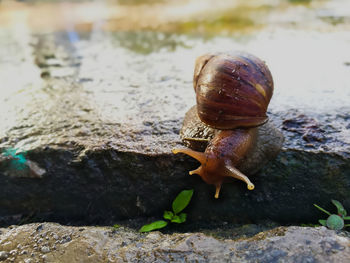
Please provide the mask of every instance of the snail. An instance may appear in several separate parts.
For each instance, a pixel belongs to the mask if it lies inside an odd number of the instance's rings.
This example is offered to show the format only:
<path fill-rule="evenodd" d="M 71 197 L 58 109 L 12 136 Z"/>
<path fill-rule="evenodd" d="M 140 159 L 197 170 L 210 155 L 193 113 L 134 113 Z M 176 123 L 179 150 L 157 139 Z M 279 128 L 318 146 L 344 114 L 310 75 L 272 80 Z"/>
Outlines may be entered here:
<path fill-rule="evenodd" d="M 268 121 L 267 108 L 273 93 L 273 80 L 267 65 L 260 59 L 248 53 L 230 53 L 207 54 L 197 58 L 194 73 L 193 81 L 197 104 L 186 113 L 180 135 L 184 144 L 190 148 L 176 148 L 171 151 L 175 154 L 180 153 L 187 154 L 200 162 L 201 166 L 194 170 L 189 172 L 190 175 L 197 174 L 207 183 L 215 186 L 215 198 L 219 197 L 220 190 L 225 178 L 232 177 L 245 182 L 250 191 L 256 187 L 244 173 L 254 174 L 271 159 L 277 155 L 282 146 L 284 139 L 283 135 L 272 123 Z"/>

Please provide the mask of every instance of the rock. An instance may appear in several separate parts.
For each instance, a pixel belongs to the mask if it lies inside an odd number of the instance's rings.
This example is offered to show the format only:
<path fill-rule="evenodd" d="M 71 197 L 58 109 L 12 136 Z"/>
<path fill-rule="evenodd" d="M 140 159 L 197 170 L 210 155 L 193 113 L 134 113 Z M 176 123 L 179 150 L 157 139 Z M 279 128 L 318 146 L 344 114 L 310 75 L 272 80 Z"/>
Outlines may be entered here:
<path fill-rule="evenodd" d="M 350 256 L 350 234 L 346 232 L 337 232 L 321 227 L 314 228 L 306 227 L 280 227 L 267 231 L 259 233 L 251 237 L 242 237 L 234 240 L 229 238 L 224 239 L 199 233 L 183 233 L 163 234 L 159 232 L 141 234 L 129 229 L 122 227 L 116 230 L 111 227 L 87 227 L 82 231 L 77 227 L 72 227 L 49 223 L 40 224 L 44 232 L 61 236 L 71 235 L 72 239 L 68 243 L 56 245 L 56 250 L 52 250 L 43 255 L 48 262 L 54 262 L 59 258 L 60 262 L 137 262 L 141 257 L 143 262 L 160 262 L 179 261 L 190 262 L 194 260 L 202 262 L 298 262 L 325 262 L 329 263 L 346 262 Z M 28 247 L 28 252 L 32 253 L 32 249 L 36 236 L 41 236 L 37 228 L 39 224 L 29 224 L 8 229 L 3 229 L 6 234 L 0 237 L 0 250 L 3 244 L 11 240 L 14 246 L 19 243 Z M 36 252 L 31 259 L 20 253 L 15 258 L 16 262 L 35 262 L 43 258 Z M 48 246 L 53 245 L 54 240 L 50 240 Z"/>
<path fill-rule="evenodd" d="M 0 251 L 0 261 L 6 260 L 9 256 L 9 253 L 5 251 Z"/>
<path fill-rule="evenodd" d="M 43 246 L 42 248 L 41 246 L 41 251 L 42 253 L 46 253 L 50 252 L 50 248 L 47 246 Z"/>
<path fill-rule="evenodd" d="M 347 127 L 350 123 L 348 100 L 350 96 L 340 89 L 348 82 L 349 73 L 327 82 L 319 71 L 316 75 L 304 73 L 312 58 L 307 51 L 301 56 L 305 62 L 294 68 L 286 68 L 291 72 L 297 72 L 303 81 L 293 82 L 279 65 L 291 66 L 276 58 L 275 52 L 258 49 L 269 44 L 256 42 L 246 46 L 229 39 L 214 39 L 203 44 L 203 39 L 180 38 L 180 42 L 191 43 L 190 49 L 179 46 L 170 52 L 167 45 L 147 54 L 141 54 L 122 45 L 129 34 L 92 34 L 90 38 L 71 43 L 60 33 L 33 36 L 30 31 L 15 35 L 0 29 L 0 44 L 6 51 L 0 67 L 7 70 L 0 75 L 11 89 L 2 90 L 0 118 L 0 182 L 0 224 L 7 224 L 32 221 L 49 221 L 90 224 L 108 224 L 119 219 L 161 215 L 170 205 L 175 196 L 183 189 L 194 189 L 195 193 L 188 210 L 188 218 L 195 221 L 256 222 L 267 219 L 282 223 L 315 222 L 323 216 L 312 204 L 316 203 L 328 209 L 332 209 L 330 199 L 337 199 L 350 208 L 350 144 Z M 272 122 L 281 129 L 285 137 L 284 147 L 275 160 L 269 163 L 251 179 L 255 186 L 255 191 L 247 191 L 243 183 L 231 180 L 223 187 L 219 201 L 213 199 L 214 189 L 196 176 L 188 176 L 188 172 L 199 165 L 188 157 L 171 154 L 171 148 L 182 146 L 179 135 L 184 114 L 195 102 L 192 84 L 193 62 L 196 56 L 212 49 L 244 48 L 266 59 L 276 80 L 276 93 L 272 100 L 269 115 Z M 323 35 L 314 34 L 310 40 L 307 34 L 293 33 L 296 38 L 316 43 L 313 47 L 322 44 Z M 336 68 L 344 58 L 335 50 L 327 68 Z M 277 40 L 291 40 L 287 32 L 282 31 Z M 284 53 L 283 58 L 294 62 L 293 56 Z M 15 152 L 10 159 L 3 154 L 9 151 Z M 314 60 L 312 65 L 316 66 L 322 62 Z M 268 32 L 268 39 L 273 38 L 273 33 Z M 315 85 L 319 88 L 320 94 L 314 91 Z"/>

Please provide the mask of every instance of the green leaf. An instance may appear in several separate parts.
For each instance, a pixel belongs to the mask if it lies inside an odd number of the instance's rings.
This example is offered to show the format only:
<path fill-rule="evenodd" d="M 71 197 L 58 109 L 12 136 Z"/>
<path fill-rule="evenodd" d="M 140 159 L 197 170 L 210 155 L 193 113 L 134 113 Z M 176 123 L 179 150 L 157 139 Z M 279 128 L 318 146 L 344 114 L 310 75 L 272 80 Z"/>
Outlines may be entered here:
<path fill-rule="evenodd" d="M 343 217 L 344 220 L 350 220 L 350 216 L 346 217 Z"/>
<path fill-rule="evenodd" d="M 182 223 L 180 217 L 177 215 L 176 215 L 172 218 L 171 222 L 174 223 Z"/>
<path fill-rule="evenodd" d="M 113 228 L 117 229 L 121 227 L 120 225 L 116 224 L 115 225 L 114 223 Z"/>
<path fill-rule="evenodd" d="M 186 220 L 187 215 L 186 213 L 182 213 L 179 215 L 175 215 L 171 221 L 171 222 L 176 223 L 184 223 Z"/>
<path fill-rule="evenodd" d="M 147 224 L 141 227 L 142 228 L 138 231 L 142 233 L 143 232 L 148 232 L 158 229 L 164 228 L 169 223 L 163 220 L 158 220 L 160 221 L 156 221 L 149 224 Z"/>
<path fill-rule="evenodd" d="M 345 224 L 344 227 L 350 227 L 350 224 Z"/>
<path fill-rule="evenodd" d="M 163 218 L 168 220 L 172 220 L 173 216 L 174 216 L 173 212 L 169 211 L 164 211 Z"/>
<path fill-rule="evenodd" d="M 178 214 L 180 212 L 185 208 L 186 208 L 190 201 L 192 197 L 193 193 L 193 189 L 191 190 L 184 190 L 178 194 L 178 195 L 175 199 L 172 204 L 172 207 L 174 214 Z"/>
<path fill-rule="evenodd" d="M 343 206 L 339 201 L 335 200 L 331 200 L 333 204 L 337 207 L 338 213 L 339 215 L 343 216 L 343 217 L 347 215 L 347 211 L 345 210 Z"/>
<path fill-rule="evenodd" d="M 181 220 L 182 223 L 186 221 L 187 217 L 187 214 L 185 213 L 181 213 L 179 216 Z"/>
<path fill-rule="evenodd" d="M 330 217 L 331 213 L 322 208 L 315 204 L 313 204 L 314 206 L 323 212 L 329 215 Z"/>
<path fill-rule="evenodd" d="M 323 226 L 327 226 L 327 222 L 326 224 L 327 220 L 318 220 L 321 225 Z"/>
<path fill-rule="evenodd" d="M 341 230 L 344 226 L 344 222 L 342 218 L 339 216 L 334 214 L 330 216 L 329 216 L 327 220 L 327 227 L 334 230 Z"/>

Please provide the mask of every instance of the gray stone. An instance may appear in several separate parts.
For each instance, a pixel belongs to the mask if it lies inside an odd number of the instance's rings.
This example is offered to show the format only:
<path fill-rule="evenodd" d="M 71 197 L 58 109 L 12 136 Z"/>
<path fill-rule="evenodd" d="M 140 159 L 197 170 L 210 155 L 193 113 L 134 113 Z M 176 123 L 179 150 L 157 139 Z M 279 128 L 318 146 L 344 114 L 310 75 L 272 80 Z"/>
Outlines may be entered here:
<path fill-rule="evenodd" d="M 2 261 L 7 259 L 9 255 L 9 253 L 5 251 L 0 251 L 0 260 Z"/>
<path fill-rule="evenodd" d="M 50 252 L 50 248 L 47 246 L 43 246 L 42 248 L 41 246 L 41 251 L 42 253 L 46 253 Z"/>
<path fill-rule="evenodd" d="M 125 48 L 122 43 L 129 38 L 128 34 L 94 34 L 73 44 L 68 42 L 64 35 L 58 33 L 38 36 L 12 34 L 6 31 L 0 31 L 0 44 L 6 52 L 0 68 L 6 68 L 6 73 L 0 73 L 10 89 L 2 90 L 0 118 L 0 149 L 2 153 L 15 148 L 30 162 L 18 166 L 17 157 L 1 155 L 0 166 L 0 222 L 4 224 L 17 223 L 23 220 L 53 220 L 61 222 L 110 223 L 119 219 L 146 216 L 158 216 L 169 207 L 174 197 L 183 189 L 195 188 L 195 194 L 188 210 L 188 218 L 195 220 L 238 222 L 255 222 L 268 219 L 283 223 L 300 222 L 314 222 L 323 216 L 312 204 L 316 203 L 331 210 L 330 198 L 342 201 L 346 208 L 350 208 L 350 143 L 348 133 L 350 122 L 348 103 L 350 95 L 342 89 L 349 80 L 349 74 L 341 74 L 346 66 L 338 50 L 334 50 L 328 67 L 338 69 L 332 82 L 325 79 L 321 68 L 317 76 L 311 73 L 309 78 L 304 74 L 305 66 L 298 58 L 299 66 L 294 69 L 301 77 L 297 83 L 284 75 L 279 65 L 291 66 L 276 58 L 275 54 L 257 48 L 268 42 L 253 42 L 247 46 L 232 39 L 214 39 L 204 44 L 202 39 L 178 38 L 185 43 L 191 43 L 191 48 L 184 48 L 179 44 L 174 51 L 169 51 L 166 46 L 148 54 L 141 54 Z M 276 80 L 276 91 L 269 110 L 270 120 L 284 132 L 285 140 L 284 147 L 275 160 L 269 163 L 256 175 L 251 177 L 256 187 L 254 191 L 247 191 L 243 183 L 232 180 L 224 184 L 219 201 L 213 198 L 214 189 L 196 176 L 188 176 L 188 172 L 199 165 L 188 157 L 171 154 L 171 148 L 183 146 L 178 135 L 185 112 L 195 103 L 192 85 L 193 62 L 195 57 L 211 49 L 244 48 L 266 59 Z M 295 33 L 296 37 L 308 43 L 323 45 L 323 35 L 313 35 L 311 39 L 304 33 Z M 299 56 L 310 66 L 309 50 Z M 280 32 L 278 41 L 288 36 L 287 32 Z M 341 44 L 346 40 L 334 34 Z M 292 55 L 285 58 L 293 61 Z M 331 94 L 328 88 L 333 84 Z M 311 65 L 318 66 L 317 60 Z"/>
<path fill-rule="evenodd" d="M 280 227 L 267 231 L 259 233 L 251 237 L 241 237 L 237 239 L 225 238 L 219 238 L 201 233 L 183 233 L 163 234 L 159 232 L 141 234 L 121 226 L 117 231 L 111 227 L 87 227 L 82 231 L 77 227 L 64 226 L 51 223 L 46 223 L 42 225 L 44 229 L 60 236 L 72 235 L 72 242 L 56 245 L 56 250 L 48 251 L 45 255 L 46 262 L 54 262 L 59 258 L 59 262 L 139 262 L 140 258 L 145 262 L 191 262 L 195 260 L 199 262 L 269 262 L 325 262 L 330 263 L 347 262 L 350 257 L 350 236 L 348 232 L 337 232 L 321 227 L 316 228 L 302 227 Z M 10 240 L 15 244 L 25 241 L 30 249 L 36 240 L 29 234 L 34 232 L 40 235 L 36 230 L 38 224 L 30 224 L 2 230 L 6 233 L 0 237 L 0 250 L 2 245 Z M 28 260 L 24 255 L 19 254 L 15 257 L 16 262 Z M 35 254 L 31 259 L 35 261 L 40 260 L 43 256 Z M 53 245 L 53 239 L 49 245 Z"/>

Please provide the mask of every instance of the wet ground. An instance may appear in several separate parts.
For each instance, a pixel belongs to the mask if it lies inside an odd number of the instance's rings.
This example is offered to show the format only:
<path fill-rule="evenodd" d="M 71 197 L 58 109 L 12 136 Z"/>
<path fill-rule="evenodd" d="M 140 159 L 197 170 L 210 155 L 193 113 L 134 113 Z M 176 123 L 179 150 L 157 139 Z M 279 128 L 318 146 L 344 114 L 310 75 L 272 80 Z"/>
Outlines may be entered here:
<path fill-rule="evenodd" d="M 22 87 L 29 83 L 42 83 L 37 65 L 23 62 L 31 59 L 27 45 L 35 44 L 34 34 L 48 34 L 61 31 L 61 41 L 69 41 L 72 49 L 71 57 L 78 59 L 81 64 L 78 76 L 86 89 L 91 89 L 93 100 L 101 107 L 101 116 L 111 118 L 137 118 L 139 96 L 158 96 L 152 92 L 154 82 L 167 86 L 166 96 L 157 99 L 157 105 L 140 105 L 146 107 L 156 115 L 157 121 L 170 121 L 174 118 L 181 118 L 186 110 L 195 102 L 191 86 L 194 58 L 206 52 L 232 50 L 243 50 L 253 53 L 265 60 L 272 71 L 275 83 L 275 92 L 270 108 L 271 113 L 293 111 L 291 118 L 310 113 L 317 117 L 316 121 L 327 122 L 329 132 L 337 130 L 334 137 L 340 138 L 342 142 L 349 144 L 349 119 L 347 114 L 350 97 L 350 53 L 347 52 L 350 41 L 349 2 L 345 1 L 248 1 L 227 1 L 219 4 L 209 1 L 98 1 L 65 3 L 32 1 L 19 2 L 13 1 L 3 1 L 0 5 L 1 36 L 2 46 L 1 86 L 2 102 L 1 117 L 11 122 L 13 118 L 6 109 L 26 98 L 18 93 L 25 93 L 29 90 Z M 118 93 L 122 99 L 118 101 L 109 101 L 108 95 L 102 97 L 92 93 L 96 86 L 100 86 L 101 78 L 106 92 Z M 53 76 L 63 77 L 73 73 L 74 69 L 61 69 L 59 64 Z M 178 114 L 170 117 L 163 114 L 163 107 L 173 107 Z M 134 96 L 125 95 L 124 87 L 135 86 Z M 173 96 L 182 96 L 182 106 L 174 104 Z M 339 116 L 344 120 L 336 123 L 331 116 Z M 182 80 L 176 79 L 176 74 L 182 74 Z M 15 38 L 16 45 L 11 45 L 11 38 Z M 55 58 L 48 62 L 55 67 Z M 149 62 L 136 65 L 141 59 Z M 114 115 L 115 110 L 126 113 Z M 38 87 L 34 84 L 30 84 L 32 90 Z M 0 127 L 9 124 L 3 121 Z M 118 82 L 118 90 L 113 84 Z M 171 89 L 175 84 L 178 89 Z M 19 80 L 17 74 L 22 76 Z"/>
<path fill-rule="evenodd" d="M 326 202 L 338 194 L 349 206 L 350 200 L 347 196 L 349 178 L 350 126 L 350 54 L 348 50 L 350 39 L 349 1 L 248 1 L 197 1 L 99 1 L 66 3 L 31 1 L 19 2 L 3 0 L 0 4 L 0 149 L 16 148 L 20 152 L 29 152 L 29 156 L 48 171 L 48 176 L 40 183 L 11 179 L 17 175 L 2 169 L 4 180 L 8 185 L 2 193 L 3 215 L 20 213 L 5 199 L 12 196 L 24 213 L 36 206 L 48 213 L 66 211 L 81 220 L 85 213 L 92 218 L 85 219 L 90 223 L 100 222 L 104 215 L 97 213 L 106 203 L 110 204 L 121 196 L 125 199 L 114 205 L 112 214 L 134 217 L 147 214 L 156 215 L 179 189 L 191 185 L 200 185 L 202 193 L 196 204 L 207 201 L 217 208 L 210 217 L 229 217 L 238 206 L 233 202 L 228 210 L 224 202 L 214 203 L 203 196 L 213 196 L 200 180 L 183 178 L 188 168 L 182 159 L 174 159 L 170 152 L 171 148 L 180 144 L 178 134 L 184 114 L 195 102 L 192 84 L 193 64 L 197 56 L 210 51 L 243 50 L 253 53 L 266 61 L 274 77 L 275 91 L 269 110 L 272 121 L 282 130 L 287 138 L 282 152 L 277 161 L 263 171 L 260 180 L 262 191 L 249 195 L 240 187 L 236 193 L 226 193 L 226 201 L 242 195 L 242 210 L 249 210 L 245 216 L 253 218 L 254 204 L 264 203 L 276 208 L 274 212 L 259 211 L 262 218 L 269 212 L 274 220 L 300 222 L 302 218 L 315 219 L 314 213 L 289 215 L 299 210 L 308 193 L 314 193 L 308 204 L 321 199 Z M 291 207 L 281 208 L 274 200 L 292 201 L 297 194 L 302 199 Z M 78 208 L 65 206 L 72 200 L 88 206 L 80 215 L 74 215 Z M 327 188 L 319 195 L 316 189 L 304 188 L 309 184 Z M 206 213 L 194 208 L 193 216 L 200 218 Z M 79 185 L 86 187 L 80 200 L 81 192 L 74 193 Z M 29 200 L 20 186 L 30 188 Z M 72 196 L 66 199 L 60 199 L 68 189 Z M 279 182 L 282 194 L 278 195 Z M 289 179 L 292 175 L 299 180 Z"/>
<path fill-rule="evenodd" d="M 239 239 L 220 239 L 201 233 L 177 233 L 170 235 L 157 232 L 141 234 L 124 227 L 116 229 L 109 227 L 73 227 L 50 223 L 38 223 L 21 226 L 14 226 L 6 229 L 0 228 L 0 260 L 7 262 L 85 262 L 89 263 L 102 262 L 206 262 L 238 262 L 242 263 L 265 262 L 322 262 L 329 263 L 346 262 L 350 255 L 349 238 L 347 234 L 329 230 L 325 228 L 279 227 L 272 230 L 260 233 L 251 238 L 243 237 Z"/>
<path fill-rule="evenodd" d="M 106 65 L 103 70 L 119 70 L 131 56 L 142 59 L 144 55 L 160 60 L 170 57 L 169 68 L 154 68 L 160 80 L 174 68 L 183 71 L 184 79 L 191 81 L 194 58 L 205 52 L 232 50 L 246 50 L 264 59 L 272 71 L 276 87 L 271 106 L 272 112 L 288 108 L 325 114 L 342 113 L 350 100 L 350 93 L 348 86 L 350 79 L 350 55 L 348 51 L 350 23 L 348 1 L 305 1 L 301 0 L 279 1 L 266 0 L 262 1 L 227 1 L 217 4 L 212 8 L 214 1 L 98 1 L 65 3 L 33 1 L 18 2 L 14 1 L 3 1 L 0 5 L 0 17 L 3 41 L 14 36 L 22 38 L 21 45 L 30 42 L 30 34 L 40 34 L 54 32 L 65 32 L 61 38 L 68 38 L 76 48 L 75 55 L 83 57 L 83 71 L 80 77 L 87 78 L 84 74 L 95 61 L 90 57 L 83 54 L 87 48 L 90 54 L 100 54 L 102 49 L 108 58 L 102 62 Z M 2 90 L 3 98 L 11 97 L 17 90 L 12 88 L 10 92 L 6 87 L 20 85 L 13 72 L 4 64 L 2 72 Z M 145 80 L 144 74 L 123 71 L 115 74 L 131 75 L 135 83 L 130 84 L 138 86 Z M 183 93 L 185 101 L 193 100 L 193 94 L 191 90 Z M 26 76 L 31 79 L 39 76 L 28 69 L 24 69 Z M 2 52 L 12 52 L 7 49 L 2 48 Z M 113 57 L 118 57 L 118 63 L 114 62 Z M 124 105 L 120 105 L 120 109 L 128 109 Z M 346 139 L 347 134 L 340 135 Z M 149 76 L 154 74 L 145 71 Z M 90 87 L 96 83 L 89 83 Z"/>
<path fill-rule="evenodd" d="M 326 216 L 312 206 L 313 202 L 334 213 L 330 199 L 338 199 L 350 211 L 350 52 L 350 2 L 346 0 L 331 1 L 275 0 L 229 1 L 195 0 L 164 1 L 160 0 L 78 1 L 67 3 L 52 1 L 0 1 L 0 154 L 0 225 L 8 228 L 0 228 L 0 261 L 9 262 L 100 262 L 113 261 L 136 262 L 140 259 L 157 262 L 200 260 L 204 262 L 228 261 L 247 262 L 345 262 L 349 255 L 349 232 L 333 231 L 324 228 L 276 227 L 282 225 L 313 223 Z M 257 188 L 249 192 L 242 183 L 233 181 L 224 185 L 220 199 L 213 199 L 214 189 L 196 176 L 191 177 L 186 174 L 198 165 L 194 161 L 171 153 L 171 148 L 181 145 L 179 133 L 184 114 L 195 102 L 192 84 L 192 76 L 195 57 L 204 53 L 238 49 L 248 51 L 264 59 L 271 69 L 275 83 L 275 92 L 269 108 L 270 119 L 282 131 L 286 139 L 281 153 L 252 178 Z M 182 189 L 194 188 L 194 195 L 187 210 L 187 223 L 179 225 L 173 224 L 159 232 L 140 234 L 135 231 L 144 224 L 161 219 L 163 211 L 170 208 L 172 200 Z M 37 222 L 58 222 L 67 225 L 84 225 L 79 227 Z M 95 226 L 110 226 L 117 223 L 122 227 L 116 229 Z M 12 154 L 17 158 L 17 162 L 8 159 Z"/>

